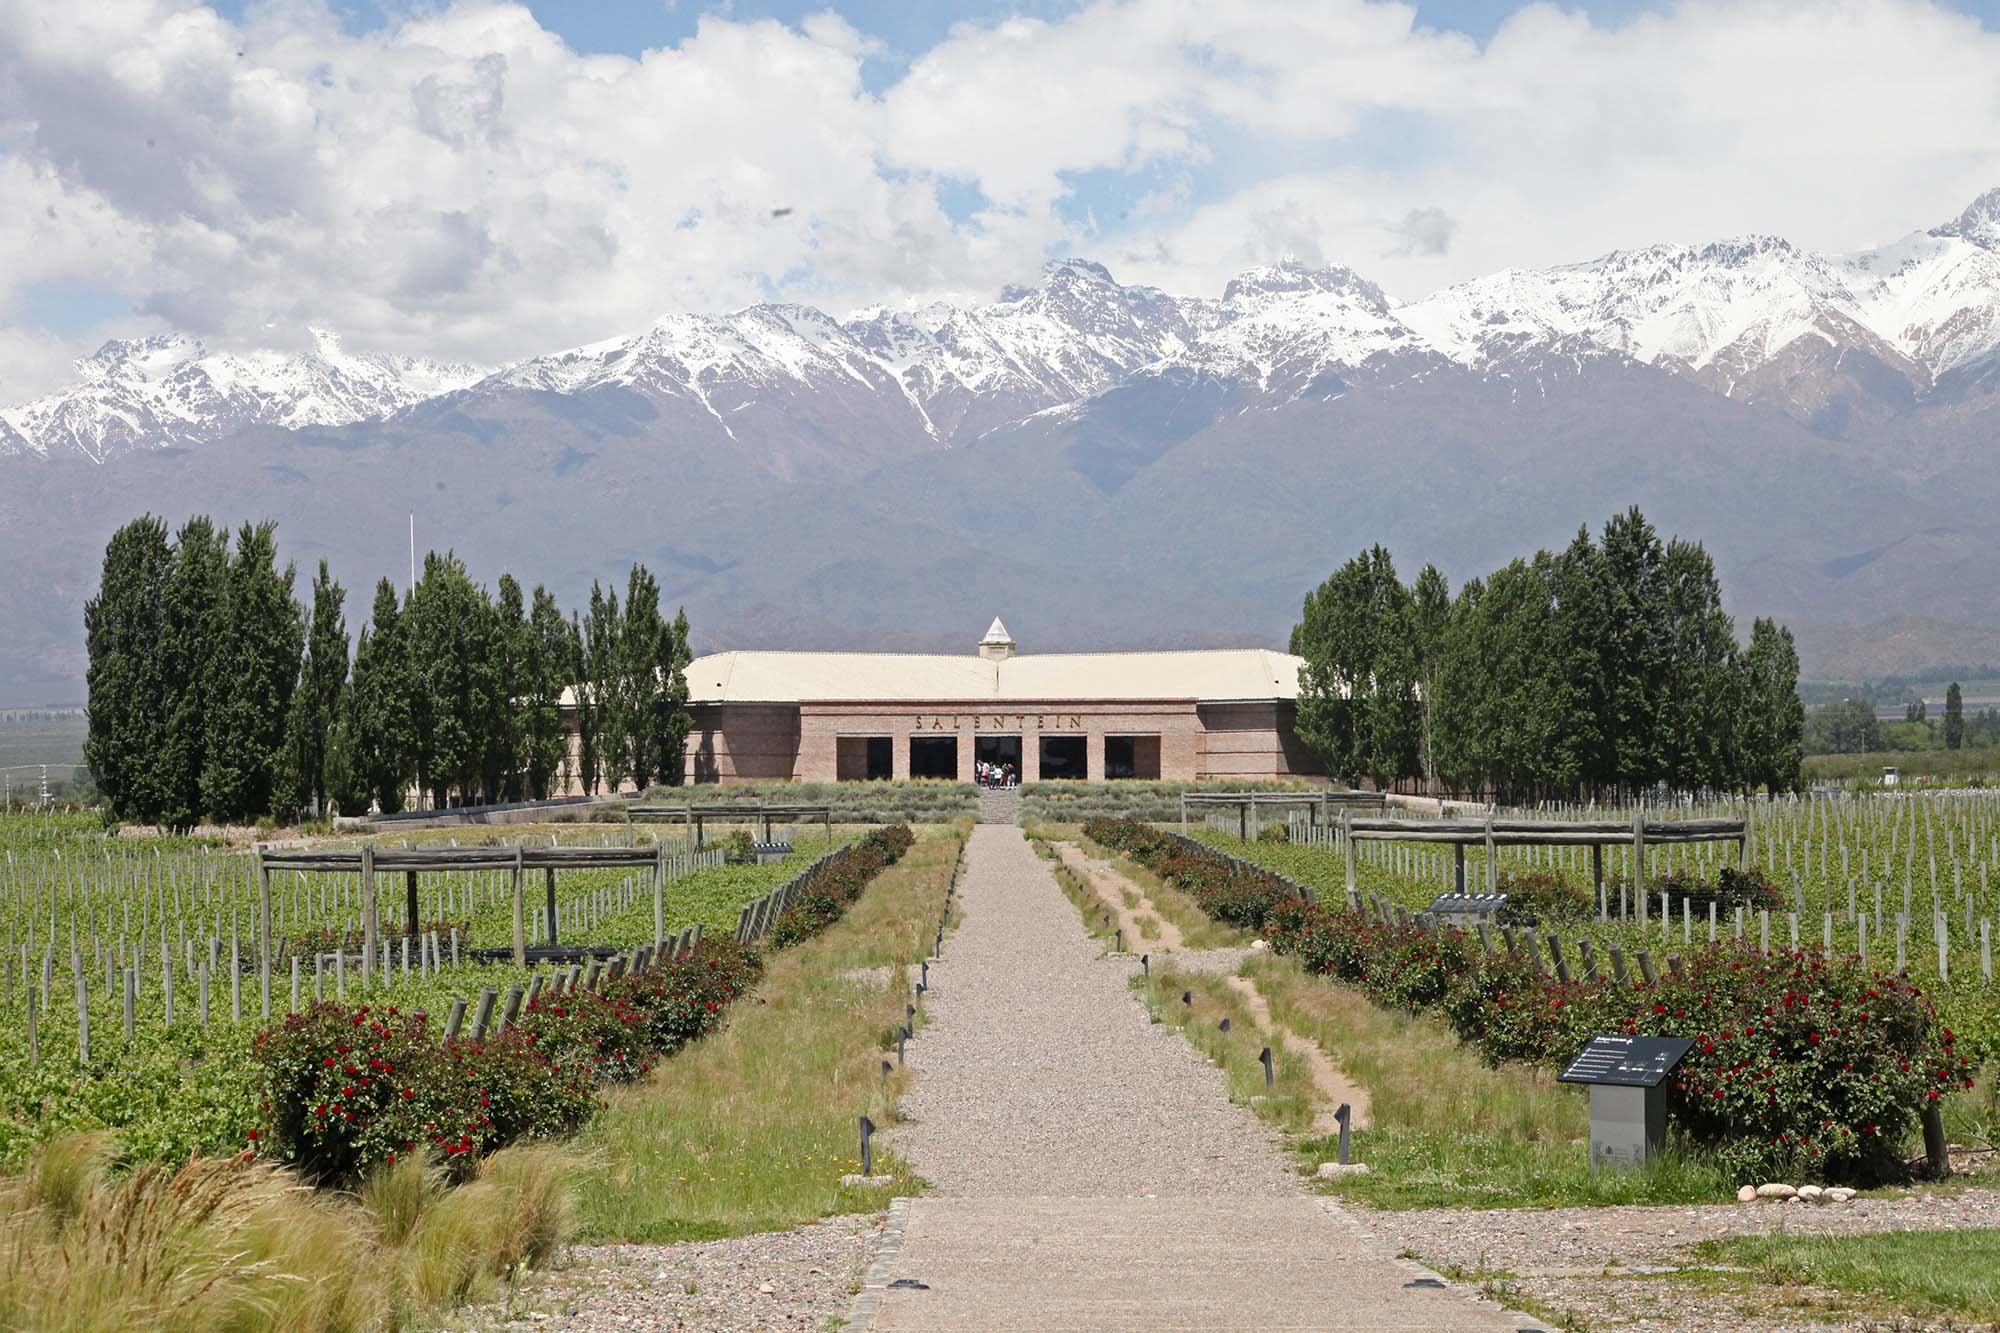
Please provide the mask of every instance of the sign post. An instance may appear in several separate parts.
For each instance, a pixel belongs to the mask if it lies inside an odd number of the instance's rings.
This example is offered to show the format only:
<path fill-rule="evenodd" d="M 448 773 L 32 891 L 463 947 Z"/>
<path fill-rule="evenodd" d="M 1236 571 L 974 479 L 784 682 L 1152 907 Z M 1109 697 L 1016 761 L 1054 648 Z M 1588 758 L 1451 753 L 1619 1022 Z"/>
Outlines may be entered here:
<path fill-rule="evenodd" d="M 1559 1077 L 1559 1081 L 1587 1085 L 1590 1089 L 1590 1157 L 1593 1173 L 1601 1163 L 1619 1166 L 1640 1166 L 1660 1153 L 1665 1143 L 1666 1103 L 1664 1083 L 1695 1044 L 1689 1039 L 1614 1035 L 1602 1035 L 1592 1038 Z"/>

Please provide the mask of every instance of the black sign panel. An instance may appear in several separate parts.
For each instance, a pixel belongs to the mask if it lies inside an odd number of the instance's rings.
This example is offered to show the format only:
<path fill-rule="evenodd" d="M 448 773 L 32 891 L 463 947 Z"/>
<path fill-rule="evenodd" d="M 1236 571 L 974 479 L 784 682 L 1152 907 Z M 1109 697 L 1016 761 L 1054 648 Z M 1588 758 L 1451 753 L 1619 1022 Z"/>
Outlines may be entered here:
<path fill-rule="evenodd" d="M 1693 1041 L 1687 1039 L 1612 1035 L 1600 1035 L 1591 1040 L 1559 1077 L 1561 1082 L 1650 1088 L 1659 1086 L 1693 1047 Z"/>

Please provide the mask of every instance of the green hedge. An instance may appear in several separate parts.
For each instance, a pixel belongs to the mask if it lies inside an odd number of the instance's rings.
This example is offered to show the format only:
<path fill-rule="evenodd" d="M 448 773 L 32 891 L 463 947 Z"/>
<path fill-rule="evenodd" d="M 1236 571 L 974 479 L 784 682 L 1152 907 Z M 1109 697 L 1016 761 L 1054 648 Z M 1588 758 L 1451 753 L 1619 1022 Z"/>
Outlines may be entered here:
<path fill-rule="evenodd" d="M 1181 782 L 1126 780 L 1099 782 L 1054 781 L 1025 784 L 1022 788 L 1022 819 L 1072 823 L 1098 818 L 1120 818 L 1148 822 L 1179 821 L 1181 810 L 1179 797 L 1185 793 L 1311 791 L 1325 788 L 1323 783 L 1294 779 L 1290 780 Z"/>
<path fill-rule="evenodd" d="M 795 782 L 723 785 L 714 783 L 651 788 L 642 797 L 646 803 L 703 805 L 768 803 L 830 806 L 835 823 L 943 823 L 977 816 L 977 790 L 972 784 L 923 779 L 919 780 L 854 782 Z"/>

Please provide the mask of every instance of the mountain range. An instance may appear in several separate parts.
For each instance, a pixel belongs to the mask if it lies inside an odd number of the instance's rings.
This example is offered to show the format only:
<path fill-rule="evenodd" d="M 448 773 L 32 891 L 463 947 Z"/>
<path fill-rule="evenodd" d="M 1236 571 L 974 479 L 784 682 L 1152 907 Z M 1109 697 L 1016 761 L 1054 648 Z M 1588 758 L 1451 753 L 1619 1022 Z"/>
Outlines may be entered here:
<path fill-rule="evenodd" d="M 403 568 L 406 514 L 425 544 L 456 547 L 487 578 L 506 568 L 574 600 L 634 559 L 651 564 L 712 646 L 955 647 L 998 611 L 1032 648 L 1281 641 L 1305 589 L 1356 549 L 1381 540 L 1410 568 L 1433 559 L 1457 580 L 1568 536 L 1629 503 L 1715 552 L 1733 609 L 1793 622 L 1813 674 L 1861 674 L 2000 658 L 2000 588 L 1993 584 L 2000 471 L 2000 189 L 1948 222 L 1858 254 L 1817 254 L 1772 236 L 1649 246 L 1555 269 L 1511 269 L 1403 302 L 1350 269 L 1283 262 L 1238 275 L 1214 298 L 1119 284 L 1101 264 L 1066 259 L 990 302 L 869 307 L 840 318 L 806 306 L 768 303 L 721 315 L 671 314 L 640 333 L 496 367 L 349 352 L 323 331 L 307 353 L 214 353 L 180 334 L 106 343 L 62 390 L 0 412 L 0 614 L 19 631 L 0 641 L 0 698 L 74 698 L 82 666 L 80 610 L 108 531 L 137 511 L 279 518 L 282 547 L 303 562 L 327 556 L 352 588 Z"/>

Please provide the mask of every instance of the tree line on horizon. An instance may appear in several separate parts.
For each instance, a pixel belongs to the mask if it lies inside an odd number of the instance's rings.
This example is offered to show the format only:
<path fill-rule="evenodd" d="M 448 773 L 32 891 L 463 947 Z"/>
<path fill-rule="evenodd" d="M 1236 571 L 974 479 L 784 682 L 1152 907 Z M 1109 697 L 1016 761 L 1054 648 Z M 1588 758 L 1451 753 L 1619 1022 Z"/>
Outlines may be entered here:
<path fill-rule="evenodd" d="M 1596 541 L 1586 526 L 1564 550 L 1520 558 L 1452 594 L 1441 572 L 1427 564 L 1409 586 L 1399 581 L 1390 554 L 1379 545 L 1359 554 L 1307 595 L 1290 650 L 1303 660 L 1297 730 L 1337 778 L 1520 802 L 1630 795 L 1653 790 L 1790 791 L 1800 787 L 1804 711 L 1797 694 L 1798 658 L 1789 629 L 1757 617 L 1746 645 L 1738 643 L 1709 554 L 1696 542 L 1661 539 L 1636 507 L 1609 520 Z"/>
<path fill-rule="evenodd" d="M 642 564 L 630 569 L 624 602 L 594 582 L 587 613 L 567 616 L 544 586 L 527 593 L 510 573 L 499 577 L 496 595 L 473 581 L 454 553 L 428 553 L 421 578 L 401 596 L 387 577 L 378 582 L 369 619 L 350 648 L 342 588 L 321 560 L 307 607 L 294 598 L 295 567 L 278 565 L 274 523 L 244 524 L 236 534 L 198 515 L 170 536 L 165 520 L 148 514 L 123 526 L 107 543 L 98 594 L 85 605 L 88 694 L 85 762 L 114 817 L 174 827 L 328 812 L 401 811 L 414 793 L 438 806 L 545 798 L 575 784 L 585 791 L 681 780 L 690 717 L 687 702 L 688 627 L 684 613 L 663 617 L 657 581 Z M 577 713 L 582 746 L 573 759 L 561 709 L 568 690 Z"/>

